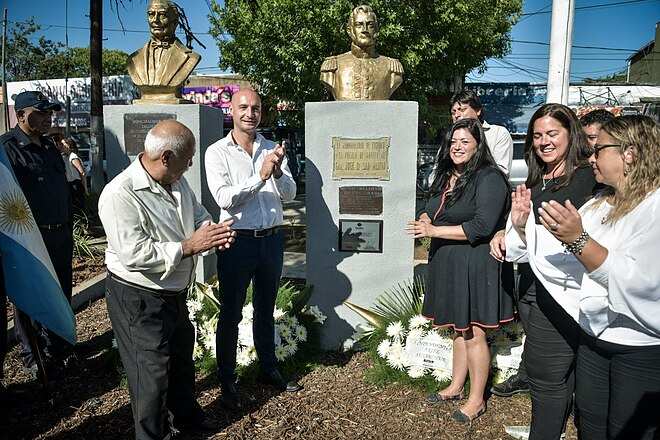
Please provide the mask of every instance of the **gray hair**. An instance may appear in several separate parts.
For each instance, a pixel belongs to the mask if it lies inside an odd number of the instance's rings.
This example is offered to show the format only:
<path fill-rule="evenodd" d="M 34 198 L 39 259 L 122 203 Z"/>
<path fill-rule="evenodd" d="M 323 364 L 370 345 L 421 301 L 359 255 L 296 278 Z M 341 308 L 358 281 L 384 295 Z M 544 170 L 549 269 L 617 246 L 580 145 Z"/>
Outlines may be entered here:
<path fill-rule="evenodd" d="M 195 143 L 195 139 L 186 132 L 179 134 L 169 134 L 163 137 L 154 127 L 148 132 L 144 142 L 144 150 L 149 159 L 157 159 L 165 151 L 172 151 L 175 156 L 180 156 L 186 149 L 188 144 L 192 142 L 193 148 Z"/>

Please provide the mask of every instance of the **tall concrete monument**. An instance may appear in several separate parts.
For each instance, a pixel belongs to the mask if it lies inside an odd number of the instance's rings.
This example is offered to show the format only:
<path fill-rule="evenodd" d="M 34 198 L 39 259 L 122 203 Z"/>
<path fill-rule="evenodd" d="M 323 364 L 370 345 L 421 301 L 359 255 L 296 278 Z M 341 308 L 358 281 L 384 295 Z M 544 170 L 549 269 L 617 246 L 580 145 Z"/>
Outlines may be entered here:
<path fill-rule="evenodd" d="M 376 51 L 376 42 L 379 28 L 376 14 L 370 6 L 361 5 L 354 8 L 348 19 L 347 31 L 352 41 L 351 50 L 343 54 L 326 58 L 321 67 L 320 80 L 337 101 L 356 100 L 388 100 L 392 94 L 403 82 L 403 68 L 399 60 L 380 55 Z"/>
<path fill-rule="evenodd" d="M 127 61 L 127 67 L 133 81 L 141 92 L 141 99 L 132 101 L 134 105 L 104 105 L 104 117 L 107 179 L 112 179 L 131 163 L 143 150 L 146 133 L 161 120 L 173 119 L 186 125 L 194 134 L 197 150 L 190 168 L 185 177 L 198 198 L 217 221 L 219 210 L 208 189 L 202 160 L 207 147 L 221 138 L 223 134 L 223 114 L 220 109 L 194 103 L 181 98 L 181 90 L 190 73 L 199 62 L 201 57 L 183 44 L 175 37 L 175 31 L 183 11 L 169 0 L 150 0 L 147 14 L 151 37 L 144 47 L 133 53 Z M 207 280 L 216 273 L 215 254 L 198 258 L 196 278 L 199 282 Z M 184 30 L 189 37 L 189 30 L 184 25 Z"/>
<path fill-rule="evenodd" d="M 127 62 L 127 69 L 134 83 L 141 92 L 141 99 L 135 100 L 133 104 L 145 104 L 156 103 L 167 104 L 190 103 L 192 102 L 181 97 L 181 90 L 188 77 L 201 59 L 201 56 L 182 44 L 175 34 L 179 21 L 180 13 L 175 4 L 168 0 L 151 0 L 148 6 L 147 15 L 151 36 L 145 45 L 130 55 Z"/>
<path fill-rule="evenodd" d="M 389 101 L 390 94 L 402 83 L 403 69 L 398 60 L 378 55 L 374 49 L 378 26 L 375 14 L 369 6 L 357 6 L 349 18 L 349 33 L 353 41 L 350 52 L 326 59 L 321 69 L 321 80 L 332 92 L 337 102 L 306 103 L 305 112 L 306 186 L 306 267 L 308 283 L 314 286 L 311 303 L 318 305 L 328 317 L 321 337 L 324 348 L 337 348 L 363 319 L 345 305 L 345 301 L 364 307 L 372 306 L 377 297 L 398 284 L 413 279 L 413 242 L 404 231 L 407 223 L 415 214 L 415 190 L 418 112 L 417 102 Z"/>

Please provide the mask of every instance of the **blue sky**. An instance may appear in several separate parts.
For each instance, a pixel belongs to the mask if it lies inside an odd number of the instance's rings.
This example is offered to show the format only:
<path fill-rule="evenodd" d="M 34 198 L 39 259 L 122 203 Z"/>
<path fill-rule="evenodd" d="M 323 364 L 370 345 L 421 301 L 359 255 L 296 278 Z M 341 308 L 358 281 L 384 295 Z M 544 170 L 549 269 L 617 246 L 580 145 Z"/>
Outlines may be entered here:
<path fill-rule="evenodd" d="M 576 0 L 573 40 L 573 45 L 621 49 L 638 49 L 654 39 L 656 22 L 660 20 L 660 0 Z M 481 75 L 473 71 L 468 75 L 467 82 L 545 82 L 547 78 L 548 46 L 513 42 L 511 53 L 503 60 L 489 60 L 487 73 Z M 111 0 L 104 0 L 104 47 L 120 49 L 130 53 L 143 45 L 148 36 L 145 15 L 147 0 L 124 1 L 128 5 L 119 12 L 126 29 L 134 32 L 117 32 L 120 28 L 115 12 L 110 9 Z M 21 21 L 33 16 L 43 27 L 43 35 L 50 39 L 64 41 L 66 16 L 65 0 L 2 0 L 8 9 L 9 20 Z M 572 52 L 571 80 L 607 75 L 625 69 L 626 59 L 632 52 L 597 49 L 574 48 Z M 218 73 L 218 49 L 208 32 L 208 9 L 207 0 L 177 0 L 188 16 L 192 28 L 207 49 L 195 45 L 195 50 L 202 54 L 199 73 Z M 525 13 L 541 13 L 524 17 L 514 27 L 511 34 L 514 41 L 549 42 L 552 0 L 525 0 L 523 8 Z M 88 0 L 68 0 L 69 46 L 87 46 L 89 38 Z M 628 2 L 620 5 L 590 8 L 590 6 L 623 2 Z"/>

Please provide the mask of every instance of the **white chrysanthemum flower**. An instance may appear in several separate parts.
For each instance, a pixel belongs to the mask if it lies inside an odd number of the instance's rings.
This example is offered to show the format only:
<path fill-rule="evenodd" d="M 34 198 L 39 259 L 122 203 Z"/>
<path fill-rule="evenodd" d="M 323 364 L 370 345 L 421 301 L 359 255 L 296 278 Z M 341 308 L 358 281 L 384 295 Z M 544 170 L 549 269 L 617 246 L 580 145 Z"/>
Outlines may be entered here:
<path fill-rule="evenodd" d="M 432 375 L 436 381 L 441 382 L 448 381 L 446 380 L 451 380 L 452 375 L 451 374 L 451 370 L 446 369 L 442 368 L 438 368 L 440 369 L 435 369 L 432 371 Z"/>
<path fill-rule="evenodd" d="M 189 313 L 189 318 L 191 322 L 195 321 L 197 313 L 201 311 L 203 307 L 202 301 L 195 296 L 190 296 L 187 301 L 187 306 Z"/>
<path fill-rule="evenodd" d="M 384 340 L 380 342 L 377 348 L 377 353 L 383 358 L 387 358 L 389 352 L 391 347 L 391 343 L 388 339 L 384 339 Z"/>
<path fill-rule="evenodd" d="M 419 341 L 425 337 L 426 335 L 426 331 L 422 328 L 414 328 L 408 333 L 406 341 Z"/>
<path fill-rule="evenodd" d="M 395 339 L 399 339 L 403 336 L 404 330 L 403 326 L 401 322 L 402 321 L 391 322 L 387 327 L 386 332 L 388 336 Z"/>
<path fill-rule="evenodd" d="M 292 356 L 298 351 L 298 346 L 297 342 L 293 341 L 291 342 L 289 342 L 285 347 L 287 351 L 287 357 Z"/>
<path fill-rule="evenodd" d="M 203 355 L 204 354 L 204 350 L 202 346 L 198 343 L 195 343 L 195 344 L 193 352 L 193 359 L 196 360 L 200 359 Z"/>
<path fill-rule="evenodd" d="M 407 359 L 404 352 L 403 347 L 401 343 L 396 340 L 391 346 L 386 359 L 387 362 L 392 368 L 403 371 L 406 367 Z"/>
<path fill-rule="evenodd" d="M 243 320 L 245 320 L 252 321 L 253 319 L 254 308 L 252 303 L 248 303 L 243 307 L 242 312 L 242 316 Z"/>
<path fill-rule="evenodd" d="M 277 360 L 281 362 L 285 360 L 288 354 L 288 352 L 287 348 L 281 345 L 279 345 L 275 347 L 275 356 Z"/>
<path fill-rule="evenodd" d="M 348 352 L 352 350 L 355 344 L 355 342 L 353 339 L 349 338 L 345 340 L 342 345 L 342 351 L 344 352 Z"/>
<path fill-rule="evenodd" d="M 280 319 L 285 316 L 286 312 L 276 307 L 275 307 L 273 312 L 273 316 L 276 321 Z"/>
<path fill-rule="evenodd" d="M 414 329 L 427 326 L 428 325 L 430 321 L 425 317 L 421 315 L 415 315 L 415 316 L 411 318 L 409 323 L 409 327 L 411 330 Z"/>
<path fill-rule="evenodd" d="M 422 377 L 426 374 L 426 370 L 424 367 L 420 366 L 412 366 L 408 369 L 408 373 L 409 377 L 414 378 L 418 378 Z"/>
<path fill-rule="evenodd" d="M 295 337 L 298 341 L 302 342 L 306 341 L 308 336 L 307 331 L 305 327 L 301 325 L 297 325 L 295 328 Z"/>
<path fill-rule="evenodd" d="M 293 338 L 293 334 L 289 325 L 282 323 L 276 325 L 276 328 L 281 338 L 285 339 L 285 340 L 289 341 Z"/>
<path fill-rule="evenodd" d="M 254 360 L 254 356 L 252 354 L 254 350 L 252 346 L 251 348 L 246 348 L 237 351 L 236 360 L 237 364 L 243 366 L 249 366 Z"/>
<path fill-rule="evenodd" d="M 433 344 L 437 344 L 442 343 L 445 338 L 438 333 L 437 330 L 433 329 L 433 330 L 428 331 L 426 336 L 425 338 L 428 343 Z"/>
<path fill-rule="evenodd" d="M 254 340 L 252 323 L 245 322 L 241 322 L 238 328 L 239 332 L 238 333 L 238 344 L 242 346 L 250 347 L 254 346 Z"/>

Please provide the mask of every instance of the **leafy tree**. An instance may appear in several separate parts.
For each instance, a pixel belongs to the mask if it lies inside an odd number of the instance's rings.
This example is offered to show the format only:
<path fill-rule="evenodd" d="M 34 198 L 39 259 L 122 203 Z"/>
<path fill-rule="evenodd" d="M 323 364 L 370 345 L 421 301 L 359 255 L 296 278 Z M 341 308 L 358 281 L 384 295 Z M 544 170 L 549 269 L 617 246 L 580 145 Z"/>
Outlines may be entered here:
<path fill-rule="evenodd" d="M 77 47 L 60 52 L 49 58 L 47 64 L 41 70 L 42 78 L 63 78 L 68 68 L 68 77 L 86 77 L 90 76 L 90 53 L 89 48 Z M 116 75 L 127 75 L 126 62 L 128 54 L 119 50 L 112 50 L 104 49 L 102 53 L 103 74 L 107 76 Z"/>
<path fill-rule="evenodd" d="M 223 6 L 213 1 L 210 32 L 216 40 L 221 53 L 220 67 L 231 69 L 259 86 L 265 96 L 278 98 L 288 103 L 296 112 L 282 112 L 282 116 L 290 125 L 301 126 L 305 101 L 318 101 L 329 97 L 319 82 L 319 69 L 324 57 L 349 51 L 350 40 L 346 32 L 347 20 L 353 7 L 360 3 L 347 0 L 225 0 Z M 510 46 L 508 33 L 520 14 L 522 0 L 371 0 L 370 4 L 376 12 L 380 26 L 377 50 L 382 54 L 400 59 L 405 69 L 404 83 L 391 98 L 419 101 L 422 121 L 437 123 L 438 115 L 430 109 L 427 103 L 427 96 L 446 94 L 449 86 L 457 76 L 463 77 L 465 73 L 484 64 L 487 58 L 506 55 Z"/>
<path fill-rule="evenodd" d="M 20 81 L 38 79 L 64 78 L 68 73 L 68 77 L 90 77 L 90 57 L 89 48 L 70 48 L 64 51 L 64 45 L 41 36 L 37 37 L 40 27 L 32 18 L 24 22 L 17 22 L 10 28 L 7 44 L 7 81 Z M 127 54 L 119 50 L 103 50 L 102 56 L 105 75 L 120 75 L 127 74 L 126 65 Z"/>
<path fill-rule="evenodd" d="M 36 44 L 32 42 L 36 33 L 40 30 L 40 26 L 35 22 L 33 17 L 24 22 L 15 22 L 9 32 L 7 43 L 6 70 L 6 77 L 8 81 L 20 81 L 40 78 L 40 70 L 47 59 L 58 54 L 60 50 L 64 45 L 61 43 L 49 40 L 42 36 L 37 39 Z"/>

